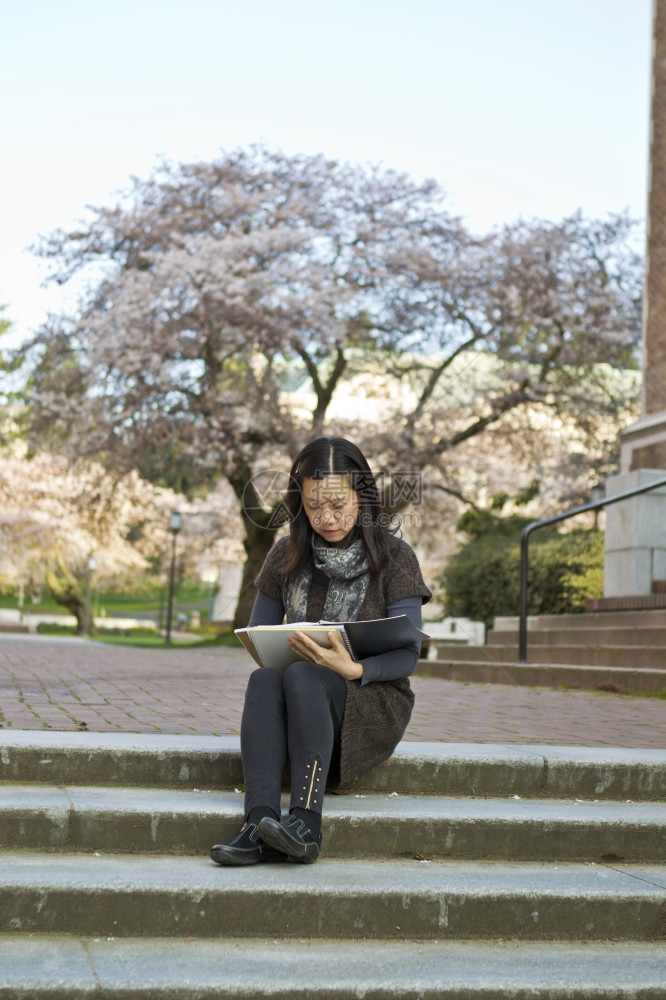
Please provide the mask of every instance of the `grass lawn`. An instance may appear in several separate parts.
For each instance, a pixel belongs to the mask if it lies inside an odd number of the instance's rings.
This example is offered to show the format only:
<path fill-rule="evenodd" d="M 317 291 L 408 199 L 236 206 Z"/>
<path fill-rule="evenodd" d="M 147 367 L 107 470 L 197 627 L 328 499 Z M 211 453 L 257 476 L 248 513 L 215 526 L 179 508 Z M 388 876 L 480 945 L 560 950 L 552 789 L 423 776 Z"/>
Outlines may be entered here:
<path fill-rule="evenodd" d="M 189 640 L 178 638 L 172 638 L 171 642 L 167 644 L 163 635 L 103 635 L 99 634 L 91 637 L 93 641 L 108 644 L 137 647 L 161 648 L 166 650 L 176 648 L 223 646 L 229 646 L 242 647 L 240 643 L 233 634 L 225 635 L 218 638 L 212 638 L 198 639 L 194 636 Z"/>
<path fill-rule="evenodd" d="M 92 641 L 108 644 L 159 649 L 222 646 L 241 648 L 242 645 L 230 628 L 225 628 L 220 631 L 205 628 L 198 633 L 193 632 L 190 637 L 184 637 L 183 632 L 172 636 L 171 642 L 167 645 L 164 632 L 154 632 L 148 629 L 136 629 L 113 632 L 99 632 L 89 637 Z M 64 626 L 59 624 L 43 623 L 37 626 L 38 634 L 60 636 L 72 636 L 76 634 L 73 626 Z"/>
<path fill-rule="evenodd" d="M 147 583 L 143 588 L 132 593 L 119 593 L 92 589 L 92 612 L 95 617 L 111 616 L 132 618 L 139 617 L 149 617 L 157 619 L 161 611 L 163 619 L 166 615 L 167 589 L 157 584 Z M 199 610 L 203 618 L 210 608 L 211 594 L 211 586 L 191 581 L 183 581 L 175 595 L 174 606 L 174 616 L 180 612 Z M 39 600 L 35 602 L 28 596 L 24 599 L 23 609 L 26 613 L 37 614 L 66 614 L 67 610 L 55 602 L 45 588 Z M 0 593 L 0 608 L 19 609 L 18 593 Z"/>

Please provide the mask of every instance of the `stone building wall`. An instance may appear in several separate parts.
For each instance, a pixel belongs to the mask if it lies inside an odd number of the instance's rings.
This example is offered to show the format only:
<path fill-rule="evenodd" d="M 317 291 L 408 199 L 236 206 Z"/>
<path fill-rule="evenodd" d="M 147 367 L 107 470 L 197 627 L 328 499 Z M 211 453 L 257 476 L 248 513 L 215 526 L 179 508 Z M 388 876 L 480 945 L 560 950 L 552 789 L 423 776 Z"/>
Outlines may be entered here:
<path fill-rule="evenodd" d="M 643 413 L 646 416 L 666 411 L 666 0 L 655 0 L 654 7 L 651 115 L 647 250 L 648 269 L 645 302 Z M 652 450 L 646 457 L 654 468 L 655 455 Z M 657 467 L 666 467 L 666 454 Z"/>

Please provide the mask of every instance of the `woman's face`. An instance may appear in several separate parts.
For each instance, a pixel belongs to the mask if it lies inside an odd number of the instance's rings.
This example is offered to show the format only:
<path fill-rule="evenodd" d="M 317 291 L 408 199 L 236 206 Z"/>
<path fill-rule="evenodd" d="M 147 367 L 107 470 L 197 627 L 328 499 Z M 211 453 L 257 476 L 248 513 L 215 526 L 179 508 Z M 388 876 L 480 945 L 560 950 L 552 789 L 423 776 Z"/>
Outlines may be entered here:
<path fill-rule="evenodd" d="M 339 547 L 355 525 L 359 509 L 357 493 L 352 489 L 348 475 L 334 473 L 318 478 L 303 478 L 302 493 L 305 513 L 314 531 L 332 545 Z"/>

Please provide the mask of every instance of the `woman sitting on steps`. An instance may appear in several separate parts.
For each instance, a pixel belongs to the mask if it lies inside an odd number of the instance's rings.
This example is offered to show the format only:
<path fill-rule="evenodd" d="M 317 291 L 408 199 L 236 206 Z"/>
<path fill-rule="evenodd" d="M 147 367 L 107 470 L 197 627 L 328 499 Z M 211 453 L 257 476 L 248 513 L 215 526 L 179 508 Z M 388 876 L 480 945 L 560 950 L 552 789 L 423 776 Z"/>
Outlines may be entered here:
<path fill-rule="evenodd" d="M 241 750 L 245 788 L 245 824 L 230 843 L 213 846 L 210 857 L 220 865 L 243 865 L 290 859 L 307 865 L 317 860 L 321 845 L 321 820 L 325 787 L 347 786 L 358 774 L 388 758 L 403 735 L 410 719 L 414 698 L 408 679 L 420 655 L 417 643 L 355 662 L 335 632 L 329 633 L 332 648 L 324 648 L 299 631 L 289 642 L 299 659 L 283 672 L 268 667 L 255 670 L 249 678 L 241 724 Z M 249 626 L 298 622 L 369 620 L 404 615 L 420 629 L 422 604 L 431 598 L 412 548 L 388 529 L 381 511 L 376 482 L 361 450 L 344 438 L 319 438 L 305 447 L 293 463 L 286 501 L 290 516 L 290 534 L 273 545 L 257 579 L 258 592 Z M 291 793 L 288 815 L 282 819 L 280 801 L 283 768 L 290 761 Z"/>

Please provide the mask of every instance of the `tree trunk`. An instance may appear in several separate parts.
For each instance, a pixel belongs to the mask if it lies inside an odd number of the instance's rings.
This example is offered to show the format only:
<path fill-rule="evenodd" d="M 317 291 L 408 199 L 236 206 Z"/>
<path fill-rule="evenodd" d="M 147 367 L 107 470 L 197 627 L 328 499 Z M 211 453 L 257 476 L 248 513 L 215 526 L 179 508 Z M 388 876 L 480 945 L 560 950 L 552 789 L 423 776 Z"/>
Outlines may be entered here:
<path fill-rule="evenodd" d="M 86 601 L 77 580 L 65 565 L 59 555 L 55 562 L 55 566 L 48 567 L 46 571 L 46 582 L 50 592 L 56 602 L 66 608 L 76 619 L 75 634 L 82 635 L 85 629 L 86 607 Z M 88 632 L 92 634 L 94 630 L 91 616 Z"/>
<path fill-rule="evenodd" d="M 246 532 L 244 543 L 247 558 L 244 567 L 239 599 L 235 615 L 233 627 L 238 628 L 247 626 L 257 592 L 254 581 L 260 570 L 267 555 L 275 540 L 276 529 L 261 527 L 246 518 L 245 526 Z"/>

